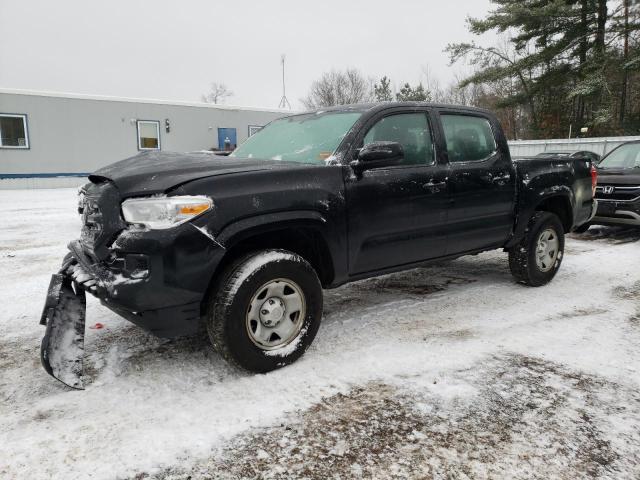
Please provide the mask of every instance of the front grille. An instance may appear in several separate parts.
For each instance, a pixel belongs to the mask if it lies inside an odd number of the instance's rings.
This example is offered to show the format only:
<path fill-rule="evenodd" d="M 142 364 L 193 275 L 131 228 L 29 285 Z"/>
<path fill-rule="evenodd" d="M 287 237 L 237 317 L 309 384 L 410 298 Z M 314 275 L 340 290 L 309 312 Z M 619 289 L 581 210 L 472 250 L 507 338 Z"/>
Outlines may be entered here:
<path fill-rule="evenodd" d="M 89 244 L 93 245 L 103 228 L 103 219 L 101 211 L 96 200 L 85 197 L 84 201 L 81 207 L 82 225 L 82 229 L 81 234 L 83 242 Z"/>
<path fill-rule="evenodd" d="M 640 198 L 640 185 L 636 186 L 618 185 L 609 185 L 604 184 L 596 186 L 596 197 L 598 200 L 609 201 L 634 201 Z"/>
<path fill-rule="evenodd" d="M 87 184 L 83 189 L 84 196 L 79 207 L 82 220 L 81 241 L 83 248 L 88 255 L 99 260 L 103 260 L 108 256 L 110 244 L 118 233 L 126 226 L 120 216 L 120 200 L 117 188 L 110 182 L 103 182 L 98 184 Z"/>

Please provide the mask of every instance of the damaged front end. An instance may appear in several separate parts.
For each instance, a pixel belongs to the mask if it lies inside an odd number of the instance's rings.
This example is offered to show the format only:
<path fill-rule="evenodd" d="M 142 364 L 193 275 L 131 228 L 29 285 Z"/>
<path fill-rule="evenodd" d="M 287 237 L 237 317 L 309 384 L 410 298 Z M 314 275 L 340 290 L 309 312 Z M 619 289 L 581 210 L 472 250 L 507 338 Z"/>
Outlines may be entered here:
<path fill-rule="evenodd" d="M 206 228 L 206 219 L 201 215 L 211 207 L 211 199 L 196 197 L 156 197 L 134 200 L 122 199 L 113 182 L 95 180 L 83 187 L 78 210 L 82 221 L 81 237 L 68 245 L 69 252 L 58 272 L 52 276 L 40 322 L 47 327 L 41 346 L 42 364 L 48 373 L 69 387 L 83 389 L 83 363 L 86 305 L 86 293 L 91 294 L 113 312 L 159 337 L 170 338 L 201 332 L 201 308 L 211 277 L 225 250 Z M 158 218 L 141 227 L 147 219 L 142 217 L 146 212 L 155 213 Z M 165 215 L 159 204 L 170 206 L 174 215 Z M 173 219 L 171 225 L 159 224 L 169 218 Z M 203 223 L 190 222 L 196 219 Z"/>
<path fill-rule="evenodd" d="M 76 241 L 68 245 L 71 252 L 66 256 L 58 273 L 52 275 L 40 321 L 40 325 L 46 325 L 46 331 L 41 343 L 41 361 L 45 371 L 64 384 L 75 389 L 83 389 L 83 362 L 86 313 L 86 290 L 95 294 L 102 283 L 98 276 L 93 272 L 89 273 L 85 268 L 88 264 L 88 260 L 82 252 L 80 243 Z"/>
<path fill-rule="evenodd" d="M 77 240 L 69 244 L 69 251 L 58 272 L 52 275 L 40 321 L 46 328 L 41 344 L 41 361 L 45 371 L 64 384 L 75 389 L 83 389 L 83 363 L 87 291 L 98 296 L 109 273 L 96 268 L 98 259 L 108 254 L 107 246 L 111 236 L 124 227 L 117 210 L 119 203 L 116 189 L 111 184 L 104 182 L 96 185 L 89 184 L 80 190 L 78 212 L 82 219 L 81 241 Z M 88 246 L 97 258 L 91 259 L 84 253 L 82 243 Z M 116 209 L 101 209 L 98 203 L 99 198 L 108 205 L 114 205 Z"/>
<path fill-rule="evenodd" d="M 66 385 L 76 389 L 83 389 L 83 363 L 86 309 L 86 291 L 102 299 L 114 293 L 114 288 L 119 282 L 117 275 L 95 263 L 85 254 L 79 241 L 69 243 L 70 253 L 66 256 L 58 273 L 52 275 L 40 322 L 46 329 L 41 345 L 41 359 L 44 369 L 52 376 Z M 135 283 L 136 279 L 129 282 Z"/>

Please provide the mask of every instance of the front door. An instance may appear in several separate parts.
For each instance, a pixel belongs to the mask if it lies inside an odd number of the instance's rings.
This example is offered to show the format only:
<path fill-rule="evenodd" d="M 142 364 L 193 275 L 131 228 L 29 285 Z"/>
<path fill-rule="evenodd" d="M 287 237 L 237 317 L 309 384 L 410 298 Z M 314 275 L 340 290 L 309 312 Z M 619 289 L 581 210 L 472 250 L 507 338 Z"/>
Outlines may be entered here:
<path fill-rule="evenodd" d="M 504 138 L 496 138 L 490 119 L 480 113 L 456 112 L 447 111 L 440 114 L 450 169 L 449 187 L 451 204 L 448 216 L 449 229 L 446 255 L 462 253 L 502 245 L 507 239 L 514 226 L 515 174 Z"/>
<path fill-rule="evenodd" d="M 234 150 L 237 146 L 237 134 L 235 128 L 218 128 L 218 146 L 219 150 L 230 151 Z"/>
<path fill-rule="evenodd" d="M 410 112 L 390 109 L 371 120 L 354 144 L 359 147 L 374 141 L 397 141 L 404 147 L 404 161 L 398 165 L 366 170 L 360 175 L 350 175 L 346 181 L 348 217 L 349 251 L 349 267 L 351 276 L 443 256 L 445 250 L 448 194 L 446 185 L 447 167 L 437 161 L 429 114 L 426 109 L 414 109 Z"/>

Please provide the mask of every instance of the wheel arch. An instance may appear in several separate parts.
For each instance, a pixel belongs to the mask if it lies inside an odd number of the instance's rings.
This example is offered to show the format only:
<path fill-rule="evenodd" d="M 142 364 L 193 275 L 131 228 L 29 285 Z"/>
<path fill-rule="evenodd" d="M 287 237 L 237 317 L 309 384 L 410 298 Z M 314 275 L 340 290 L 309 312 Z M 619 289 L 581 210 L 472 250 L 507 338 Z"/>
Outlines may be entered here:
<path fill-rule="evenodd" d="M 333 255 L 330 245 L 326 219 L 319 212 L 309 211 L 302 211 L 271 215 L 264 215 L 243 219 L 224 228 L 216 238 L 225 248 L 225 253 L 212 275 L 210 285 L 228 265 L 236 259 L 250 252 L 265 249 L 284 249 L 300 255 L 314 268 L 323 287 L 330 285 L 336 274 Z"/>
<path fill-rule="evenodd" d="M 533 205 L 524 209 L 519 213 L 515 227 L 514 234 L 504 247 L 508 249 L 519 243 L 526 233 L 527 226 L 532 216 L 539 211 L 546 211 L 554 214 L 558 216 L 563 226 L 565 233 L 569 233 L 573 227 L 574 218 L 571 194 L 564 192 L 542 192 L 536 202 L 532 197 L 528 197 Z"/>
<path fill-rule="evenodd" d="M 532 215 L 537 211 L 545 211 L 557 215 L 562 223 L 565 233 L 569 233 L 572 229 L 574 220 L 573 215 L 573 210 L 571 201 L 568 195 L 560 194 L 553 195 L 549 195 L 542 199 L 535 207 Z"/>

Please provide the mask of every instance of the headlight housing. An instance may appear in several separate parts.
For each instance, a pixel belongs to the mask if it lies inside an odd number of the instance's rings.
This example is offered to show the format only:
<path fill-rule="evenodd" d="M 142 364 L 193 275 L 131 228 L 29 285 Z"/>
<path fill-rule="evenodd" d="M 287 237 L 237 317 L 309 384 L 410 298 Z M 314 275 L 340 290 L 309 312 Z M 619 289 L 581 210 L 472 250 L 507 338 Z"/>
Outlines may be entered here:
<path fill-rule="evenodd" d="M 204 213 L 212 208 L 213 203 L 210 198 L 203 196 L 173 196 L 171 197 L 155 197 L 133 198 L 124 201 L 121 206 L 124 220 L 129 223 L 143 225 L 150 229 L 166 229 L 176 226 L 192 219 Z"/>

